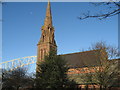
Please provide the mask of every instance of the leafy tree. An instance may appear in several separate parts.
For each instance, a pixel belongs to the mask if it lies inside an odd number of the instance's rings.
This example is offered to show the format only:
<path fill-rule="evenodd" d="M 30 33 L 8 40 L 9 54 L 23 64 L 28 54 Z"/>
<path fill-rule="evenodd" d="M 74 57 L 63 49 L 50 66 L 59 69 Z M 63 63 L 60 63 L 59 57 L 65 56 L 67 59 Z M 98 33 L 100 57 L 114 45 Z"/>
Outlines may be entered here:
<path fill-rule="evenodd" d="M 3 82 L 2 86 L 2 90 L 9 90 L 10 89 L 15 90 L 19 90 L 20 86 L 21 88 L 25 88 L 27 86 L 31 86 L 33 83 L 33 81 L 31 77 L 27 75 L 27 70 L 24 68 L 16 68 L 18 69 L 14 69 L 13 71 L 8 70 L 10 71 L 6 70 L 3 70 L 2 75 L 2 84 Z"/>
<path fill-rule="evenodd" d="M 64 88 L 70 85 L 70 83 L 68 79 L 67 74 L 68 68 L 66 62 L 59 56 L 55 54 L 57 53 L 53 52 L 50 52 L 48 56 L 45 56 L 45 57 L 44 61 L 39 64 L 38 65 L 39 68 L 37 69 L 39 69 L 36 74 L 37 74 L 36 77 L 36 87 L 41 88 L 50 88 L 55 89 Z"/>

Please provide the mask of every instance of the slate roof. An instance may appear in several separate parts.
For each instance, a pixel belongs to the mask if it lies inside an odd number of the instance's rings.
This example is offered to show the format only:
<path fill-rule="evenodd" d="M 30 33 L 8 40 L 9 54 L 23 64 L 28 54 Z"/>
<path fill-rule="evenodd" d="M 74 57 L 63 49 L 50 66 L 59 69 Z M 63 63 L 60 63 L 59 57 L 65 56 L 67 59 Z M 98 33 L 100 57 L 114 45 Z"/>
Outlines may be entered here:
<path fill-rule="evenodd" d="M 100 50 L 92 50 L 90 51 L 86 51 L 82 52 L 72 53 L 60 55 L 63 59 L 66 59 L 64 60 L 68 62 L 67 63 L 70 68 L 74 68 L 79 67 L 80 68 L 85 67 L 89 67 L 98 66 L 99 64 L 101 54 Z"/>

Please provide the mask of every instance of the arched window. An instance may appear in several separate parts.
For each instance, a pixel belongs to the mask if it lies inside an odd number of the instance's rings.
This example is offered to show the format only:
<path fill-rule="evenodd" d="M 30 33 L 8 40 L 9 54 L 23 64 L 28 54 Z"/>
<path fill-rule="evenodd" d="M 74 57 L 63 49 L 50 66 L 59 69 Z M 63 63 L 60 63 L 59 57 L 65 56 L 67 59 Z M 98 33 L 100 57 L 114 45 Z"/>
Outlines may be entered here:
<path fill-rule="evenodd" d="M 41 48 L 41 61 L 43 58 L 43 50 Z"/>
<path fill-rule="evenodd" d="M 46 49 L 44 49 L 44 54 L 46 57 Z"/>
<path fill-rule="evenodd" d="M 45 38 L 43 34 L 43 41 L 44 43 L 44 38 Z"/>

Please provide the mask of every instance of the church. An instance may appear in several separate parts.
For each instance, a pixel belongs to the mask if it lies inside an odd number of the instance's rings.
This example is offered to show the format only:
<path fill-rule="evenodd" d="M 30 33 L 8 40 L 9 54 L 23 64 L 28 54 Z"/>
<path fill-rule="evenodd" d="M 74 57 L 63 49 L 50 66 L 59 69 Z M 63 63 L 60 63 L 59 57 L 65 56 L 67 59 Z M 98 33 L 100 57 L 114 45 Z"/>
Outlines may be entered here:
<path fill-rule="evenodd" d="M 57 47 L 56 42 L 54 36 L 54 30 L 55 32 L 52 22 L 52 16 L 50 3 L 49 1 L 47 7 L 46 12 L 46 16 L 44 22 L 44 24 L 41 29 L 41 37 L 37 45 L 38 46 L 37 57 L 37 62 L 39 62 L 43 60 L 45 55 L 51 51 L 51 50 L 55 50 L 57 53 Z M 90 50 L 92 51 L 79 52 L 75 53 L 71 53 L 60 55 L 61 56 L 66 60 L 69 66 L 69 67 L 74 68 L 79 66 L 80 68 L 85 67 L 84 65 L 84 61 L 85 62 L 89 63 L 85 65 L 87 66 L 92 65 L 94 66 L 97 65 L 97 61 L 95 61 L 100 59 L 100 57 L 102 58 L 103 51 L 95 50 Z"/>
<path fill-rule="evenodd" d="M 89 67 L 98 67 L 100 65 L 100 61 L 103 60 L 104 60 L 108 59 L 107 54 L 105 51 L 106 50 L 98 50 L 100 49 L 96 50 L 85 51 L 81 52 L 71 53 L 60 55 L 65 60 L 66 60 L 69 67 L 70 68 L 68 72 L 69 75 L 74 75 L 80 73 L 82 73 L 82 69 L 81 72 L 79 69 L 77 72 L 76 68 L 85 69 Z M 47 6 L 46 13 L 46 14 L 44 22 L 44 24 L 41 28 L 41 37 L 37 45 L 37 63 L 43 61 L 45 55 L 46 55 L 51 51 L 53 50 L 56 51 L 57 54 L 57 46 L 54 36 L 55 38 L 54 31 L 55 33 L 55 28 L 54 28 L 52 23 L 52 19 L 51 6 L 49 1 Z"/>

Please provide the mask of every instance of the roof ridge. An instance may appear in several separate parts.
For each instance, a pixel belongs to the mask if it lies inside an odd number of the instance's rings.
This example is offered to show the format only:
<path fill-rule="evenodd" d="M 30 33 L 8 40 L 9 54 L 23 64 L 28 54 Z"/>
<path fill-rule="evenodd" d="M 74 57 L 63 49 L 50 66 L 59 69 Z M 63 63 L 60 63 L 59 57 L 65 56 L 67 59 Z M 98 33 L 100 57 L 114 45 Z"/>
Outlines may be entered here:
<path fill-rule="evenodd" d="M 76 54 L 89 52 L 96 51 L 98 51 L 98 49 L 94 50 L 92 50 L 80 52 L 71 53 L 65 54 L 58 54 L 62 56 L 64 55 L 67 55 Z"/>

